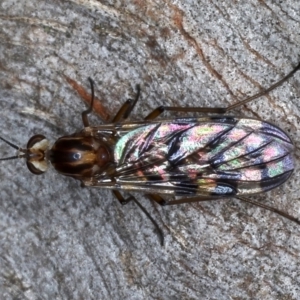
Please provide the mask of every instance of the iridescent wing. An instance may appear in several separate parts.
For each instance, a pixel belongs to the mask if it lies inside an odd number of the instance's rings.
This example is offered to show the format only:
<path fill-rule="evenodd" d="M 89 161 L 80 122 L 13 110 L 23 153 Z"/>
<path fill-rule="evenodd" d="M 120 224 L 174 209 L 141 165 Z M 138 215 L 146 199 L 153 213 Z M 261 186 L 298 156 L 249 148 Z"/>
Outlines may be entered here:
<path fill-rule="evenodd" d="M 137 127 L 129 131 L 120 138 L 115 147 L 114 154 L 117 166 L 115 177 L 118 186 L 122 189 L 143 191 L 162 194 L 185 195 L 204 195 L 229 196 L 253 194 L 269 190 L 278 186 L 288 179 L 294 168 L 292 155 L 293 145 L 289 137 L 277 127 L 269 123 L 253 119 L 226 117 L 212 117 L 212 118 L 164 120 Z"/>

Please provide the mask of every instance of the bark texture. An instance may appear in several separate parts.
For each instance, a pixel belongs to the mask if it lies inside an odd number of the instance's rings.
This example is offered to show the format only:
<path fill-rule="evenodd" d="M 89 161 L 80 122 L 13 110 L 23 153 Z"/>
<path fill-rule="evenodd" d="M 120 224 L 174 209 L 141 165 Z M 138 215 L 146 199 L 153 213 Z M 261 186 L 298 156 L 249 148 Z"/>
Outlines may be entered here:
<path fill-rule="evenodd" d="M 51 142 L 63 135 L 81 130 L 82 126 L 80 113 L 86 107 L 83 101 L 89 91 L 88 77 L 92 77 L 96 84 L 96 94 L 103 107 L 98 104 L 97 111 L 104 118 L 114 114 L 126 99 L 134 97 L 136 83 L 141 85 L 141 99 L 131 118 L 140 120 L 158 105 L 183 106 L 228 106 L 267 87 L 290 71 L 300 61 L 300 4 L 298 0 L 276 1 L 247 1 L 187 0 L 171 1 L 127 0 L 113 1 L 81 0 L 59 1 L 33 0 L 1 0 L 0 5 L 0 121 L 1 135 L 24 147 L 31 136 L 40 133 L 48 137 Z M 169 207 L 160 207 L 148 201 L 143 195 L 135 194 L 160 225 L 166 236 L 165 247 L 161 247 L 152 225 L 134 202 L 122 207 L 112 196 L 110 191 L 95 189 L 82 189 L 76 181 L 62 176 L 51 170 L 40 176 L 33 176 L 27 169 L 23 160 L 0 163 L 0 299 L 219 299 L 299 299 L 300 273 L 300 227 L 278 216 L 235 200 L 226 200 Z M 280 188 L 255 198 L 300 218 L 299 185 L 299 120 L 300 72 L 288 82 L 268 95 L 233 113 L 271 121 L 289 133 L 295 143 L 296 169 L 291 179 Z M 7 145 L 0 142 L 1 157 L 13 154 Z M 102 120 L 95 114 L 91 119 L 92 124 L 99 124 Z"/>

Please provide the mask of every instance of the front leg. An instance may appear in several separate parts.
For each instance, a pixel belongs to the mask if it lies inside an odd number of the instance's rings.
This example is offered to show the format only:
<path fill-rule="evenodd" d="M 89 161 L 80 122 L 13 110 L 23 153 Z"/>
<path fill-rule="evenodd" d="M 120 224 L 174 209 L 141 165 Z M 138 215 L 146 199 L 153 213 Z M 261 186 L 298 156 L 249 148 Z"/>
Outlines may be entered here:
<path fill-rule="evenodd" d="M 137 85 L 137 91 L 136 96 L 134 100 L 130 99 L 129 99 L 124 103 L 115 116 L 112 121 L 112 123 L 116 123 L 117 122 L 126 120 L 129 116 L 130 114 L 133 110 L 136 104 L 139 99 L 140 95 L 140 85 Z"/>

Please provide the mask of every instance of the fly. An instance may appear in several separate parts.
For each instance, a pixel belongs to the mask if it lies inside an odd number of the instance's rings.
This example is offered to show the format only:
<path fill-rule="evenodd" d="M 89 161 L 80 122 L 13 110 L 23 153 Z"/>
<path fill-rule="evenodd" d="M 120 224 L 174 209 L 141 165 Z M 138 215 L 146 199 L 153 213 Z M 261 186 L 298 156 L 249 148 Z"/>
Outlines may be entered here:
<path fill-rule="evenodd" d="M 46 171 L 49 163 L 60 173 L 80 181 L 82 186 L 107 188 L 111 190 L 122 205 L 132 200 L 142 209 L 158 230 L 161 242 L 163 245 L 163 233 L 154 220 L 138 201 L 131 194 L 126 199 L 121 192 L 141 191 L 150 199 L 162 205 L 169 205 L 227 198 L 236 198 L 276 213 L 300 225 L 300 221 L 287 213 L 262 203 L 251 200 L 245 196 L 268 191 L 284 183 L 291 175 L 294 169 L 293 152 L 293 143 L 287 134 L 276 126 L 261 120 L 249 118 L 240 118 L 223 115 L 230 111 L 247 103 L 273 90 L 291 77 L 300 68 L 300 64 L 285 77 L 267 89 L 255 95 L 224 108 L 196 107 L 169 107 L 161 106 L 152 111 L 143 121 L 126 121 L 139 99 L 140 91 L 139 85 L 135 100 L 129 99 L 124 103 L 111 122 L 93 127 L 89 123 L 88 116 L 92 111 L 94 100 L 94 82 L 89 78 L 92 94 L 90 107 L 82 113 L 84 129 L 71 135 L 60 137 L 50 149 L 49 144 L 44 135 L 35 135 L 27 142 L 27 147 L 23 149 L 0 137 L 4 142 L 19 151 L 17 155 L 0 159 L 5 160 L 25 158 L 28 169 L 34 174 L 40 175 Z M 212 113 L 217 115 L 192 118 L 156 119 L 163 111 Z"/>

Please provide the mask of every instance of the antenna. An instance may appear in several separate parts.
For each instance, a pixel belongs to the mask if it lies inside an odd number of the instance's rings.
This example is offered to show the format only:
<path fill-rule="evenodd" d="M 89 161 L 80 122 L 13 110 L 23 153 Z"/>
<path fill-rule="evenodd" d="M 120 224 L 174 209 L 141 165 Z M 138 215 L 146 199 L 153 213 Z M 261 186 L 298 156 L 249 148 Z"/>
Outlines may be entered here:
<path fill-rule="evenodd" d="M 8 141 L 2 137 L 0 135 L 0 139 L 13 148 L 19 151 L 24 151 L 24 150 L 12 143 Z M 22 155 L 16 155 L 4 158 L 0 158 L 0 161 L 11 160 L 25 157 L 25 154 L 20 154 Z"/>

